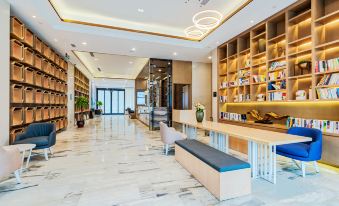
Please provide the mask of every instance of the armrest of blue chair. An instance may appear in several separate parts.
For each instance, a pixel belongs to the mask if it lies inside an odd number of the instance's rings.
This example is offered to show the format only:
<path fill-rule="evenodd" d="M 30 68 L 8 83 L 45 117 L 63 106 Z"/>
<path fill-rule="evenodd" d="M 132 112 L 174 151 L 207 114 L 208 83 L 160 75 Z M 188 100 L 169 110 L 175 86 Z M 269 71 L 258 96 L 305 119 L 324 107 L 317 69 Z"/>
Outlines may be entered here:
<path fill-rule="evenodd" d="M 55 145 L 56 141 L 56 131 L 54 131 L 50 133 L 49 136 L 49 146 L 51 146 Z"/>
<path fill-rule="evenodd" d="M 24 139 L 29 138 L 26 133 L 22 133 L 17 135 L 16 134 L 15 141 L 19 141 Z"/>

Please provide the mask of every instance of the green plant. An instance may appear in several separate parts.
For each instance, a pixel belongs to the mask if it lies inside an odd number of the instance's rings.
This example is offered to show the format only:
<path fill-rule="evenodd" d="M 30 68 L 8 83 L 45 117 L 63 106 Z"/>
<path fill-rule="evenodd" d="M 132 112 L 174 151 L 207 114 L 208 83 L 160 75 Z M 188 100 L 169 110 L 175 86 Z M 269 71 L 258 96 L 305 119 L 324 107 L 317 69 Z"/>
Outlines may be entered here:
<path fill-rule="evenodd" d="M 103 102 L 101 101 L 97 101 L 96 104 L 99 108 L 100 110 L 103 105 Z"/>
<path fill-rule="evenodd" d="M 81 114 L 79 115 L 78 116 L 78 121 L 80 121 L 84 120 L 83 115 L 83 113 L 82 113 L 84 108 L 88 107 L 89 103 L 89 101 L 86 97 L 82 96 L 81 96 L 77 98 L 75 103 L 76 107 L 80 108 Z"/>

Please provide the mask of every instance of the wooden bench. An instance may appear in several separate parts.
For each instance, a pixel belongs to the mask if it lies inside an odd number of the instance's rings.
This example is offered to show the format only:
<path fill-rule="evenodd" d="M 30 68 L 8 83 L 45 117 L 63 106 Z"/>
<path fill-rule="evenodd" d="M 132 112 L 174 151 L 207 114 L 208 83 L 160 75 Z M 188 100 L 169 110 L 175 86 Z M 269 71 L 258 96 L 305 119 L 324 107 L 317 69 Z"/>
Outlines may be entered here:
<path fill-rule="evenodd" d="M 250 194 L 251 192 L 251 175 L 250 164 L 246 162 L 227 154 L 213 148 L 196 140 L 180 140 L 175 142 L 175 159 L 188 171 L 203 185 L 216 197 L 220 200 L 225 200 Z"/>

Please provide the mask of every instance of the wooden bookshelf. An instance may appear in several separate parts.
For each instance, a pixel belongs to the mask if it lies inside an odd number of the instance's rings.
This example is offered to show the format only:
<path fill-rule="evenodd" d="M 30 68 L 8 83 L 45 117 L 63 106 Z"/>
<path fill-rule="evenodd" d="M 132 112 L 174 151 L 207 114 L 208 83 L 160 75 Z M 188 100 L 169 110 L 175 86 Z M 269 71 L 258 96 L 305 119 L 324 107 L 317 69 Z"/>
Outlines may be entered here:
<path fill-rule="evenodd" d="M 28 125 L 35 122 L 54 122 L 59 131 L 67 126 L 67 62 L 61 58 L 56 62 L 53 56 L 58 55 L 23 23 L 16 17 L 11 17 L 11 26 L 10 43 L 11 47 L 10 66 L 10 81 L 11 85 L 10 98 L 11 111 L 10 116 L 10 143 L 13 142 L 16 134 L 23 132 Z M 43 117 L 41 108 L 45 109 L 45 114 Z M 52 78 L 54 84 L 51 84 Z M 49 65 L 48 70 L 45 68 Z"/>
<path fill-rule="evenodd" d="M 218 84 L 219 91 L 218 116 L 219 122 L 229 122 L 222 118 L 222 113 L 227 112 L 245 114 L 252 108 L 266 112 L 271 111 L 281 114 L 287 114 L 299 118 L 310 118 L 324 120 L 338 121 L 338 107 L 332 112 L 323 113 L 319 105 L 323 103 L 338 106 L 339 99 L 325 99 L 320 95 L 321 89 L 327 90 L 339 88 L 338 84 L 328 85 L 318 85 L 328 75 L 339 74 L 339 68 L 320 70 L 315 67 L 325 60 L 329 61 L 339 57 L 339 0 L 301 0 L 229 40 L 218 47 Z M 274 129 L 286 132 L 286 127 L 282 121 L 281 123 L 269 126 Z M 306 99 L 297 98 L 296 92 L 301 90 L 305 91 Z M 241 123 L 252 127 L 264 127 L 252 122 L 251 124 Z M 326 138 L 339 136 L 331 133 L 325 133 Z M 326 144 L 335 144 L 339 147 L 339 142 L 333 142 L 326 139 Z M 249 84 L 240 85 L 249 76 L 250 80 Z M 237 149 L 240 143 L 236 141 L 231 139 Z M 241 150 L 244 150 L 244 142 Z M 339 165 L 339 161 L 333 164 Z M 303 109 L 307 107 L 310 111 Z M 279 108 L 273 105 L 278 104 Z"/>
<path fill-rule="evenodd" d="M 88 99 L 90 98 L 89 93 L 90 89 L 89 84 L 89 80 L 79 69 L 75 67 L 74 72 L 74 92 L 75 102 L 78 97 L 83 96 L 87 98 Z M 81 112 L 80 108 L 79 108 L 75 106 L 75 119 Z M 87 108 L 82 109 L 84 110 L 83 113 L 87 114 L 89 111 L 90 106 L 88 104 Z"/>

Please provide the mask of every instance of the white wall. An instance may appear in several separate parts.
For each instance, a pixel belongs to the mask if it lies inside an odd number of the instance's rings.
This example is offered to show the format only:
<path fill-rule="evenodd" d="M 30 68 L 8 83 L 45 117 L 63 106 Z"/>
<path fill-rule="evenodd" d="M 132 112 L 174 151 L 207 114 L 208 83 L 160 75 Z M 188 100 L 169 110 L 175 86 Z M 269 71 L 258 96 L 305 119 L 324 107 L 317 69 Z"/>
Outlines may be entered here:
<path fill-rule="evenodd" d="M 68 101 L 67 105 L 68 109 L 68 127 L 73 127 L 74 123 L 74 87 L 74 65 L 70 63 L 68 65 L 68 72 L 67 70 L 68 76 L 68 80 L 67 82 L 68 86 L 68 90 L 67 94 L 68 96 Z"/>
<path fill-rule="evenodd" d="M 99 88 L 110 88 L 125 89 L 125 110 L 128 106 L 129 107 L 134 110 L 135 108 L 135 80 L 117 79 L 96 78 L 92 80 L 92 97 L 95 102 L 96 100 L 96 89 Z"/>
<path fill-rule="evenodd" d="M 212 89 L 211 85 L 212 79 L 212 65 L 209 63 L 202 63 L 192 62 L 192 103 L 194 104 L 199 102 L 200 103 L 206 106 L 206 120 L 210 120 L 210 117 L 212 117 Z"/>
<path fill-rule="evenodd" d="M 9 99 L 10 95 L 9 90 L 10 92 L 10 70 L 9 65 L 10 65 L 9 61 L 10 53 L 9 41 L 10 37 L 10 6 L 8 2 L 4 0 L 0 0 L 0 23 L 1 27 L 0 38 L 0 66 L 1 70 L 0 81 L 1 94 L 0 101 L 0 129 L 1 133 L 0 138 L 0 146 L 9 144 L 9 120 L 10 122 L 9 113 L 9 109 L 10 105 L 9 104 L 10 100 Z"/>
<path fill-rule="evenodd" d="M 214 49 L 212 52 L 212 92 L 218 92 L 218 77 L 217 60 L 217 49 Z M 218 101 L 217 97 L 213 97 L 212 95 L 212 113 L 213 121 L 218 121 L 218 113 L 217 109 L 218 105 Z"/>

